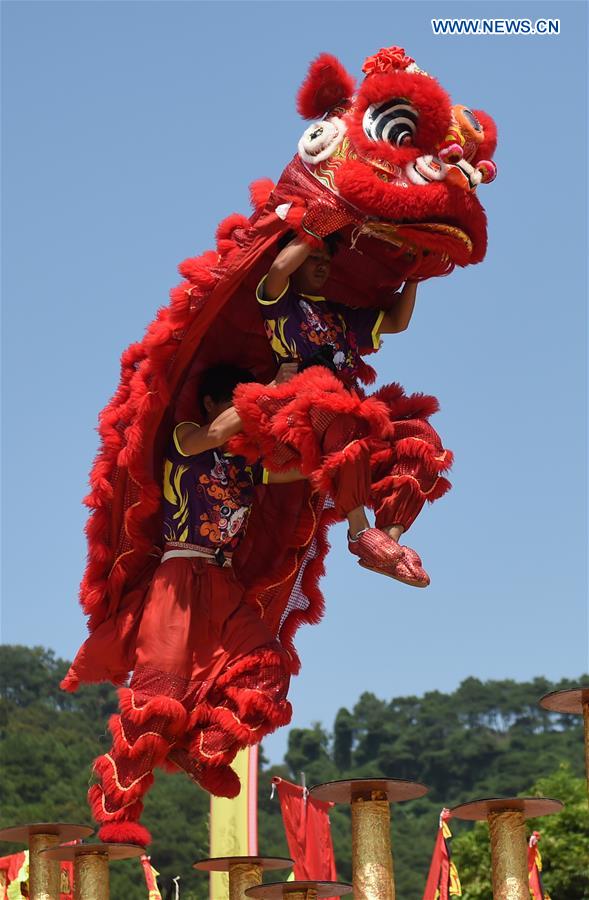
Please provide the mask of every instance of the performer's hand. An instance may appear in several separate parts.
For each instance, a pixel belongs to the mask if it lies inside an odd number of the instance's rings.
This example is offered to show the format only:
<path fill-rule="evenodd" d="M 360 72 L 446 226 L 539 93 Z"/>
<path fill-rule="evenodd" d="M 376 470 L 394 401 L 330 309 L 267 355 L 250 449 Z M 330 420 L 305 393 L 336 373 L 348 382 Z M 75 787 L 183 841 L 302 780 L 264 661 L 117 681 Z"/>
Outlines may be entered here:
<path fill-rule="evenodd" d="M 286 383 L 292 379 L 297 374 L 298 368 L 298 363 L 294 362 L 282 363 L 276 374 L 273 384 L 281 384 Z"/>
<path fill-rule="evenodd" d="M 416 298 L 417 290 L 419 282 L 407 280 L 400 292 L 395 295 L 395 301 L 393 306 L 387 310 L 379 328 L 379 333 L 384 334 L 399 333 L 406 330 L 411 320 L 413 314 Z"/>

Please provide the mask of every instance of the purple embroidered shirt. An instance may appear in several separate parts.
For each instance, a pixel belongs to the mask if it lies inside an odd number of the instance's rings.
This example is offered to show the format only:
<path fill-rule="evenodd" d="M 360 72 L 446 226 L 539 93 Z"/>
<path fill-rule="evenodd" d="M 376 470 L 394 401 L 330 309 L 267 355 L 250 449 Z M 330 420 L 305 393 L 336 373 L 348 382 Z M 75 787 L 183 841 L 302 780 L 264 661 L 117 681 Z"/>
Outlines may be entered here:
<path fill-rule="evenodd" d="M 254 495 L 254 486 L 262 481 L 263 468 L 259 465 L 247 465 L 243 457 L 226 455 L 220 447 L 194 455 L 186 455 L 181 451 L 177 438 L 177 425 L 166 455 L 163 480 L 164 512 L 163 538 L 165 542 L 176 542 L 194 544 L 215 550 L 221 548 L 229 552 L 235 551 L 244 535 Z"/>
<path fill-rule="evenodd" d="M 381 310 L 353 308 L 329 301 L 324 297 L 298 293 L 289 282 L 280 296 L 274 300 L 264 299 L 264 277 L 258 286 L 256 295 L 263 317 L 267 334 L 278 361 L 305 361 L 314 355 L 320 347 L 328 346 L 333 353 L 334 363 L 343 380 L 353 385 L 358 377 L 362 354 L 380 348 L 379 329 L 385 313 Z"/>

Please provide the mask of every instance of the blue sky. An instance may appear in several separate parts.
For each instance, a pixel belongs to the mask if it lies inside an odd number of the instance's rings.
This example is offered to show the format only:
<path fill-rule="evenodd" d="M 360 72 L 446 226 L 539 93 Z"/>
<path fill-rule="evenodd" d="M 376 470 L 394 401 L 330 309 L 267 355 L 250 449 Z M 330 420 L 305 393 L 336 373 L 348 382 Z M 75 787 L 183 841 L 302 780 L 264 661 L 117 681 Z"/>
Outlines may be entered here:
<path fill-rule="evenodd" d="M 358 77 L 364 58 L 382 46 L 400 44 L 460 102 L 489 111 L 499 124 L 498 179 L 479 191 L 489 217 L 490 247 L 485 263 L 422 285 L 410 330 L 387 338 L 376 361 L 380 381 L 437 394 L 443 409 L 433 422 L 456 455 L 452 492 L 421 515 L 407 540 L 423 557 L 433 583 L 423 592 L 361 570 L 345 548 L 344 530 L 335 528 L 324 587 L 328 609 L 322 624 L 298 633 L 303 670 L 292 686 L 295 726 L 332 722 L 339 706 L 352 706 L 366 689 L 384 698 L 455 688 L 463 678 L 574 677 L 587 669 L 586 214 L 586 4 L 579 2 L 472 3 L 334 2 L 81 2 L 3 3 L 3 102 L 2 589 L 4 642 L 48 646 L 70 659 L 86 633 L 76 597 L 85 557 L 82 498 L 96 445 L 96 416 L 116 387 L 120 351 L 139 336 L 176 281 L 176 263 L 211 246 L 217 221 L 233 211 L 248 212 L 248 182 L 265 175 L 276 179 L 293 154 L 304 127 L 293 101 L 308 64 L 320 51 L 331 51 Z M 560 36 L 433 36 L 431 16 L 560 17 Z M 266 751 L 276 760 L 285 748 L 286 731 L 266 741 Z"/>

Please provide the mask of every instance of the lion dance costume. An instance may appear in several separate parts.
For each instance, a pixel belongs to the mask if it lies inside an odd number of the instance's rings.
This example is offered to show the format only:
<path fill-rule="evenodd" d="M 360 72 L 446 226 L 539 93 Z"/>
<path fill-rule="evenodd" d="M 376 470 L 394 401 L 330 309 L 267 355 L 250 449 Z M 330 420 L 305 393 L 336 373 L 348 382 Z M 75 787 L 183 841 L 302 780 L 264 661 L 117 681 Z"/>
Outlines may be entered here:
<path fill-rule="evenodd" d="M 154 588 L 174 559 L 160 563 L 164 547 L 162 483 L 164 456 L 175 424 L 194 418 L 194 397 L 200 374 L 212 364 L 227 362 L 251 369 L 260 383 L 273 378 L 277 364 L 256 299 L 256 289 L 276 253 L 276 240 L 290 229 L 313 244 L 337 230 L 344 246 L 334 259 L 325 293 L 347 307 L 381 310 L 405 279 L 424 280 L 482 260 L 486 250 L 486 220 L 475 189 L 494 178 L 495 125 L 487 114 L 452 104 L 443 88 L 399 48 L 387 48 L 366 60 L 360 87 L 333 56 L 321 55 L 312 65 L 298 96 L 299 113 L 312 121 L 276 185 L 264 180 L 252 184 L 253 215 L 231 215 L 218 226 L 216 250 L 185 261 L 179 267 L 183 280 L 140 341 L 123 353 L 119 389 L 100 417 L 101 446 L 90 477 L 87 566 L 81 587 L 81 603 L 89 619 L 89 634 L 61 686 L 74 691 L 80 683 L 108 680 L 121 686 L 134 671 L 129 687 L 120 687 L 120 714 L 112 718 L 113 750 L 95 761 L 98 783 L 90 789 L 90 801 L 104 839 L 144 842 L 150 837 L 138 822 L 156 764 L 184 770 L 210 792 L 231 795 L 239 788 L 229 766 L 237 750 L 289 721 L 288 677 L 300 668 L 293 640 L 298 626 L 320 620 L 324 604 L 318 585 L 327 548 L 326 529 L 343 511 L 340 487 L 352 467 L 364 501 L 377 508 L 377 525 L 400 521 L 407 529 L 425 502 L 441 496 L 449 486 L 442 474 L 452 460 L 427 420 L 437 407 L 435 398 L 406 394 L 394 384 L 366 398 L 356 382 L 373 380 L 370 368 L 360 361 L 352 383 L 314 366 L 275 389 L 243 384 L 234 397 L 245 427 L 234 443 L 237 451 L 277 471 L 299 464 L 310 480 L 287 485 L 255 485 L 247 531 L 233 554 L 231 579 L 224 568 L 194 562 L 190 587 L 226 620 L 229 610 L 244 610 L 260 624 L 249 651 L 226 634 L 227 655 L 216 654 L 214 628 L 206 639 L 214 667 L 194 674 L 193 649 L 179 641 L 169 661 L 158 650 L 158 630 L 165 628 L 165 598 L 159 613 L 152 597 L 166 598 L 164 587 Z M 153 620 L 152 646 L 142 638 L 150 616 Z"/>

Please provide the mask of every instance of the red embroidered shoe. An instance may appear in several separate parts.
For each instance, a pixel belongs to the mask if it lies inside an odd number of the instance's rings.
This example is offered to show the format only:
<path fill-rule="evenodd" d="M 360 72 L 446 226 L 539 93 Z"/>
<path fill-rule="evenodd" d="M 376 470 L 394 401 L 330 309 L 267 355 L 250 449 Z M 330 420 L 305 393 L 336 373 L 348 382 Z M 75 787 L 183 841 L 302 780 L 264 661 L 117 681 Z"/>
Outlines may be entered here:
<path fill-rule="evenodd" d="M 369 528 L 362 531 L 354 541 L 348 535 L 348 545 L 350 552 L 360 557 L 360 562 L 369 568 L 380 569 L 389 568 L 399 562 L 402 556 L 402 549 L 399 544 L 378 528 Z"/>
<path fill-rule="evenodd" d="M 367 568 L 411 586 L 422 588 L 427 587 L 430 583 L 430 579 L 427 573 L 423 567 L 419 556 L 412 548 L 399 545 L 401 552 L 401 557 L 397 563 L 386 567 L 371 565 L 361 558 L 359 563 L 362 567 Z"/>

